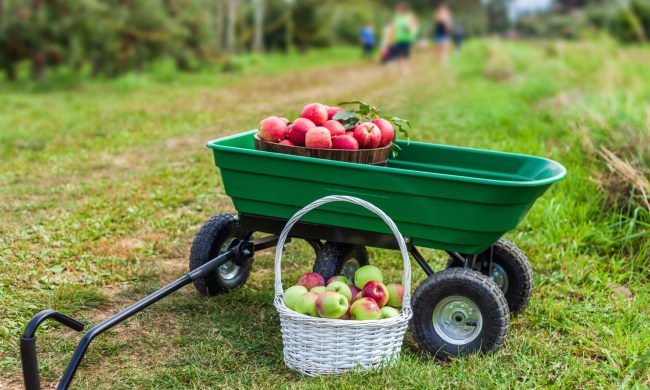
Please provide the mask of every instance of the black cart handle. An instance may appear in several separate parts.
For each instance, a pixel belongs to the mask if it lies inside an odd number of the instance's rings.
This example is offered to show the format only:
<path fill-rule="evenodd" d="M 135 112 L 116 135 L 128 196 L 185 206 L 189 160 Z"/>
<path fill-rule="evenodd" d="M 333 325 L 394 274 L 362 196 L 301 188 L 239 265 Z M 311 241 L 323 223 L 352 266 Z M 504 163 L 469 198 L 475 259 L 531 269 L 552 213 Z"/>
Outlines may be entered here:
<path fill-rule="evenodd" d="M 228 251 L 209 261 L 168 285 L 160 289 L 89 329 L 80 340 L 66 369 L 57 387 L 63 390 L 68 388 L 91 342 L 95 337 L 148 307 L 193 281 L 204 277 L 216 271 L 218 267 L 231 260 L 238 264 L 251 256 L 256 249 L 253 242 L 234 240 Z M 52 310 L 44 310 L 35 315 L 29 322 L 21 339 L 20 348 L 26 390 L 40 390 L 40 382 L 36 350 L 36 340 L 34 335 L 40 324 L 47 319 L 53 319 L 75 330 L 80 331 L 84 329 L 84 324 L 59 312 Z M 258 249 L 262 249 L 273 241 L 265 240 L 260 245 Z"/>
<path fill-rule="evenodd" d="M 40 389 L 40 381 L 37 357 L 36 348 L 36 339 L 35 334 L 42 322 L 48 319 L 52 319 L 70 328 L 79 332 L 83 330 L 85 326 L 83 323 L 55 310 L 48 309 L 40 312 L 33 317 L 26 326 L 24 333 L 20 341 L 20 351 L 23 369 L 24 382 L 27 390 L 36 390 Z"/>

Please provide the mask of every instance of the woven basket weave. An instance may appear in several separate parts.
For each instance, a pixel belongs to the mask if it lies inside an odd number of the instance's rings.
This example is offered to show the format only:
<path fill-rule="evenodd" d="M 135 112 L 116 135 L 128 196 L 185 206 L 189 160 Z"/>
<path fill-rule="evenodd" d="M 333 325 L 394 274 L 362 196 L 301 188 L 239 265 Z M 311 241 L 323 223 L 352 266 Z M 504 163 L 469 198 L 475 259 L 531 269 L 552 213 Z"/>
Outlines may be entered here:
<path fill-rule="evenodd" d="M 410 300 L 410 288 L 411 280 L 410 263 L 406 245 L 394 222 L 382 211 L 366 201 L 354 197 L 334 195 L 325 197 L 313 202 L 296 213 L 287 223 L 280 235 L 276 249 L 275 264 L 275 292 L 274 305 L 279 313 L 283 342 L 284 359 L 288 367 L 309 376 L 336 374 L 355 369 L 367 370 L 377 368 L 396 361 L 399 357 L 408 322 L 412 315 Z M 347 202 L 359 205 L 374 213 L 387 223 L 398 241 L 403 261 L 402 283 L 404 287 L 403 304 L 399 316 L 387 319 L 362 321 L 317 318 L 301 314 L 286 307 L 282 299 L 283 291 L 281 280 L 281 260 L 284 244 L 292 227 L 306 213 L 324 204 L 338 201 Z"/>
<path fill-rule="evenodd" d="M 370 149 L 347 150 L 333 149 L 322 149 L 310 148 L 299 146 L 289 146 L 261 140 L 256 133 L 254 136 L 254 144 L 256 149 L 265 151 L 317 158 L 347 162 L 385 166 L 389 157 L 391 149 L 391 145 Z"/>

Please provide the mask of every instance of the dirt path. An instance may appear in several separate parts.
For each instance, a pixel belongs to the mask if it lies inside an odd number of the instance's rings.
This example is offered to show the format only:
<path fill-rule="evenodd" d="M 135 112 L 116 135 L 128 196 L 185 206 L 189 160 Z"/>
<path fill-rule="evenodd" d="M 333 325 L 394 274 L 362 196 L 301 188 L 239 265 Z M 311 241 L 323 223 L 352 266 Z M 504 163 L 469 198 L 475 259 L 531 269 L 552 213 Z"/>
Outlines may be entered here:
<path fill-rule="evenodd" d="M 102 151 L 90 155 L 81 163 L 75 152 L 58 157 L 63 162 L 55 168 L 40 167 L 36 171 L 27 167 L 10 185 L 24 188 L 24 191 L 12 191 L 7 198 L 0 190 L 0 198 L 4 198 L 0 210 L 7 217 L 3 222 L 3 230 L 7 231 L 48 218 L 51 208 L 43 214 L 41 205 L 50 205 L 57 200 L 63 201 L 79 197 L 78 207 L 82 207 L 88 199 L 79 195 L 81 186 L 99 182 L 121 183 L 127 178 L 145 174 L 160 167 L 183 163 L 188 155 L 205 152 L 205 141 L 256 127 L 261 118 L 270 115 L 288 115 L 299 110 L 305 103 L 317 101 L 332 105 L 340 101 L 360 98 L 387 109 L 398 107 L 405 98 L 398 91 L 419 84 L 430 85 L 435 82 L 430 67 L 430 58 L 424 54 L 416 57 L 411 75 L 403 76 L 395 66 L 384 66 L 374 63 L 359 63 L 322 68 L 317 68 L 270 77 L 266 76 L 253 76 L 219 88 L 191 88 L 186 91 L 181 90 L 171 99 L 145 97 L 147 91 L 138 91 L 123 105 L 125 109 L 142 111 L 154 117 L 159 113 L 179 112 L 183 115 L 208 115 L 215 120 L 210 125 L 190 129 L 182 135 L 166 137 L 143 145 L 135 145 L 116 153 Z M 36 211 L 30 215 L 11 216 L 26 204 L 33 205 Z"/>

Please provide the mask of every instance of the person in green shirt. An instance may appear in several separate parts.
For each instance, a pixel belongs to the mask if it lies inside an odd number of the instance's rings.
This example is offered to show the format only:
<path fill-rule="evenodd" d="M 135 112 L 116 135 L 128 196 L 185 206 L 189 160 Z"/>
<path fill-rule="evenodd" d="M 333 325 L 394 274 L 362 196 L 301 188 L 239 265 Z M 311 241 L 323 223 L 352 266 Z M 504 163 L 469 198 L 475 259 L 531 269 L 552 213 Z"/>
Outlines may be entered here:
<path fill-rule="evenodd" d="M 416 38 L 418 26 L 418 21 L 414 14 L 410 12 L 406 3 L 399 3 L 396 8 L 396 13 L 392 21 L 392 33 L 394 44 L 394 58 L 396 58 L 403 73 L 410 73 L 410 69 L 409 60 L 411 47 Z"/>

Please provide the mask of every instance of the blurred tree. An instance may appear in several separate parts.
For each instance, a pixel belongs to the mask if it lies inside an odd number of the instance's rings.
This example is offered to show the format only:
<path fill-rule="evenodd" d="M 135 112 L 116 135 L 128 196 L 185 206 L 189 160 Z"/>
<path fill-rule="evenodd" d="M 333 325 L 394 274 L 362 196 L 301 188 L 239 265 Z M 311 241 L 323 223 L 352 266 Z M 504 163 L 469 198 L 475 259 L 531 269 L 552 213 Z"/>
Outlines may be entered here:
<path fill-rule="evenodd" d="M 607 0 L 554 0 L 554 8 L 559 12 L 569 12 L 577 9 L 584 8 L 588 6 L 601 5 L 605 5 L 607 2 Z M 611 1 L 608 3 L 616 3 Z"/>
<path fill-rule="evenodd" d="M 227 0 L 227 10 L 226 45 L 226 50 L 230 53 L 235 53 L 237 48 L 236 41 L 236 34 L 237 14 L 237 10 L 238 0 Z"/>
<path fill-rule="evenodd" d="M 488 22 L 488 31 L 496 33 L 504 33 L 509 29 L 511 25 L 508 12 L 509 7 L 512 0 L 489 0 L 486 5 Z"/>
<path fill-rule="evenodd" d="M 329 12 L 323 12 L 325 7 L 328 11 L 327 3 L 323 4 L 323 0 L 300 0 L 293 4 L 291 18 L 294 27 L 293 36 L 293 43 L 297 45 L 299 52 L 306 52 L 310 46 L 316 45 L 320 46 L 328 43 L 324 33 L 326 30 L 325 25 L 322 21 L 327 19 Z M 319 8 L 323 15 L 321 18 L 319 14 Z M 321 7 L 318 7 L 320 3 Z"/>
<path fill-rule="evenodd" d="M 650 0 L 631 0 L 624 2 L 609 2 L 602 0 L 586 0 L 582 1 L 561 1 L 555 12 L 542 14 L 530 15 L 519 19 L 516 24 L 516 28 L 525 35 L 533 37 L 560 38 L 566 38 L 571 39 L 579 37 L 584 30 L 595 28 L 608 31 L 611 35 L 623 42 L 647 42 L 650 31 Z"/>
<path fill-rule="evenodd" d="M 252 48 L 253 52 L 260 52 L 264 50 L 264 18 L 265 0 L 253 0 L 254 18 L 254 26 L 253 43 Z"/>
<path fill-rule="evenodd" d="M 454 14 L 454 21 L 463 26 L 465 34 L 469 36 L 474 35 L 482 35 L 488 31 L 488 23 L 489 21 L 486 7 L 481 0 L 456 0 L 451 3 Z"/>
<path fill-rule="evenodd" d="M 27 36 L 26 25 L 26 20 L 28 16 L 28 10 L 25 4 L 16 0 L 3 0 L 1 4 L 0 19 L 0 66 L 3 69 L 8 80 L 16 80 L 17 76 L 16 66 L 19 61 L 27 57 L 28 53 L 26 49 Z"/>
<path fill-rule="evenodd" d="M 359 29 L 366 21 L 374 22 L 378 36 L 384 23 L 391 18 L 398 0 L 240 0 L 0 0 L 0 70 L 8 81 L 18 78 L 20 67 L 29 66 L 31 77 L 37 80 L 47 78 L 48 70 L 66 66 L 74 72 L 87 72 L 91 75 L 112 77 L 131 71 L 141 71 L 151 63 L 165 57 L 173 60 L 180 71 L 192 71 L 215 61 L 229 61 L 227 54 L 245 50 L 290 50 L 294 45 L 305 51 L 310 47 L 341 43 L 357 44 Z M 485 17 L 480 0 L 455 0 L 449 2 L 454 8 L 456 19 L 462 21 L 468 34 L 485 31 Z M 435 0 L 411 0 L 410 4 L 421 18 L 423 35 L 427 35 Z"/>

